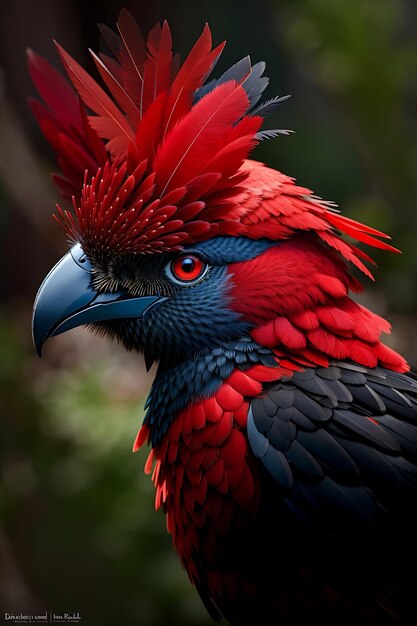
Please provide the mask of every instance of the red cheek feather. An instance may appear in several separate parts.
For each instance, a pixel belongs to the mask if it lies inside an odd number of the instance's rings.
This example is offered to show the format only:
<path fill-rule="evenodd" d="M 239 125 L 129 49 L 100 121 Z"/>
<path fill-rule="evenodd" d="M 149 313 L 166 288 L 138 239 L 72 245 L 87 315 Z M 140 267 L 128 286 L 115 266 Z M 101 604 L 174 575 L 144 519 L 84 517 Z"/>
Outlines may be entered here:
<path fill-rule="evenodd" d="M 251 260 L 231 265 L 229 270 L 232 276 L 233 287 L 231 291 L 232 308 L 242 314 L 244 318 L 256 324 L 265 322 L 279 315 L 285 316 L 298 314 L 315 308 L 317 304 L 325 304 L 330 295 L 337 296 L 346 295 L 349 287 L 349 277 L 343 264 L 331 254 L 323 255 L 323 248 L 312 241 L 302 242 L 298 239 L 292 239 L 269 249 L 261 255 Z"/>
<path fill-rule="evenodd" d="M 258 343 L 278 351 L 281 359 L 287 357 L 302 365 L 326 365 L 329 359 L 348 359 L 367 367 L 381 366 L 401 372 L 408 371 L 409 367 L 403 358 L 380 342 L 381 333 L 390 333 L 390 326 L 387 321 L 347 297 L 349 290 L 358 291 L 358 283 L 349 276 L 346 266 L 329 251 L 323 254 L 323 248 L 312 240 L 303 242 L 293 239 L 268 250 L 263 254 L 251 260 L 231 265 L 229 270 L 232 278 L 231 307 L 246 320 L 254 325 L 251 335 Z"/>

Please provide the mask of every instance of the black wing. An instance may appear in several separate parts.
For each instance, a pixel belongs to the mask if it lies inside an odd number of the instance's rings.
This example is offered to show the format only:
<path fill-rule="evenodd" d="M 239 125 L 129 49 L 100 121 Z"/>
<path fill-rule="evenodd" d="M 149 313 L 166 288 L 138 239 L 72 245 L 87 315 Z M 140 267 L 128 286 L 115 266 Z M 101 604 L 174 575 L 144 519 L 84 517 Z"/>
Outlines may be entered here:
<path fill-rule="evenodd" d="M 294 373 L 292 378 L 285 377 L 266 388 L 263 396 L 252 401 L 248 419 L 248 436 L 253 451 L 283 490 L 291 491 L 297 484 L 312 487 L 325 483 L 343 487 L 347 500 L 351 489 L 364 488 L 378 500 L 378 493 L 383 501 L 390 491 L 416 494 L 417 478 L 417 381 L 410 377 L 380 368 L 372 369 L 345 363 L 337 363 L 327 368 L 309 369 Z M 321 500 L 320 491 L 313 489 Z"/>
<path fill-rule="evenodd" d="M 265 468 L 263 486 L 269 501 L 272 493 L 285 509 L 276 520 L 282 536 L 287 536 L 290 547 L 280 549 L 279 555 L 287 548 L 289 561 L 295 558 L 295 546 L 300 545 L 300 562 L 314 543 L 323 567 L 323 579 L 340 592 L 360 599 L 362 594 L 371 596 L 372 606 L 380 606 L 385 616 L 390 615 L 403 624 L 409 624 L 410 614 L 415 615 L 417 541 L 417 381 L 410 377 L 380 368 L 370 369 L 348 363 L 333 363 L 330 367 L 305 370 L 266 386 L 262 396 L 252 401 L 248 417 L 248 437 L 253 451 Z"/>
<path fill-rule="evenodd" d="M 288 513 L 283 512 L 281 519 L 287 518 L 286 535 L 294 546 L 305 538 L 304 551 L 314 542 L 323 558 L 325 572 L 334 587 L 337 575 L 340 580 L 339 588 L 344 590 L 351 585 L 372 587 L 373 600 L 391 614 L 404 615 L 413 606 L 416 588 L 417 530 L 417 381 L 410 377 L 380 368 L 370 369 L 352 364 L 336 362 L 328 368 L 310 368 L 266 386 L 262 396 L 252 401 L 248 417 L 248 437 L 253 451 L 266 469 L 264 485 L 270 496 L 273 491 Z M 290 530 L 291 520 L 296 531 Z"/>

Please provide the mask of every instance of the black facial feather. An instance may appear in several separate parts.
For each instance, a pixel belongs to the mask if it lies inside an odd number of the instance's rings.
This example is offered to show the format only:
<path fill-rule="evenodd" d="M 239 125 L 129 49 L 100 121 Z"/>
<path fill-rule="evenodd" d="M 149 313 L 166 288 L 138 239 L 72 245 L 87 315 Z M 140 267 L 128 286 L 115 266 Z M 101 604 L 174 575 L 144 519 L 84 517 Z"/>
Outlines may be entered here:
<path fill-rule="evenodd" d="M 144 255 L 127 254 L 114 256 L 104 261 L 96 263 L 93 268 L 93 288 L 100 292 L 114 292 L 123 288 L 133 296 L 143 296 L 158 295 L 166 297 L 172 296 L 176 292 L 176 287 L 168 278 L 165 273 L 165 267 L 175 255 Z"/>
<path fill-rule="evenodd" d="M 101 293 L 114 293 L 120 290 L 127 291 L 132 297 L 159 296 L 166 300 L 142 319 L 117 319 L 94 323 L 89 328 L 99 334 L 121 342 L 127 350 L 134 350 L 144 353 L 148 364 L 155 360 L 165 364 L 179 362 L 187 355 L 219 345 L 224 341 L 243 336 L 249 325 L 230 306 L 229 292 L 232 284 L 232 275 L 228 272 L 229 265 L 254 258 L 276 243 L 265 240 L 253 241 L 245 238 L 227 237 L 218 237 L 173 253 L 151 254 L 127 254 L 110 256 L 106 259 L 91 259 L 92 287 Z M 171 265 L 174 260 L 185 256 L 196 256 L 209 267 L 196 280 L 176 280 Z"/>

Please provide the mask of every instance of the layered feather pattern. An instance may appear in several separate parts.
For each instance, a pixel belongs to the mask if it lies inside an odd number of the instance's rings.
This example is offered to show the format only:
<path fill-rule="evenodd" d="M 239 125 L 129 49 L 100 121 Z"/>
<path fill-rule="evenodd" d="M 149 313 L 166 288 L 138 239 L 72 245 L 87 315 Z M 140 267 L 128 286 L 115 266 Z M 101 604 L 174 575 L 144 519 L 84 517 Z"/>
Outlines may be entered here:
<path fill-rule="evenodd" d="M 417 382 L 403 375 L 409 368 L 404 358 L 382 343 L 381 334 L 390 332 L 390 323 L 349 298 L 363 286 L 349 271 L 348 262 L 372 279 L 368 265 L 375 262 L 350 239 L 381 250 L 395 251 L 384 233 L 339 214 L 333 203 L 324 201 L 286 175 L 247 158 L 259 141 L 289 132 L 263 128 L 264 117 L 279 107 L 287 96 L 261 100 L 268 84 L 264 63 L 245 57 L 214 79 L 209 77 L 225 45 L 214 47 L 208 24 L 181 66 L 173 49 L 169 24 L 156 25 L 145 39 L 131 14 L 122 9 L 114 32 L 104 25 L 100 28 L 113 56 L 90 52 L 104 86 L 100 86 L 58 43 L 57 48 L 69 81 L 33 52 L 28 53 L 30 73 L 43 102 L 30 101 L 42 131 L 54 149 L 61 173 L 54 177 L 64 197 L 72 199 L 72 208 L 58 207 L 56 218 L 74 243 L 79 242 L 92 265 L 92 288 L 105 293 L 123 288 L 123 298 L 157 294 L 159 302 L 141 318 L 101 320 L 96 327 L 145 354 L 146 365 L 159 359 L 159 368 L 145 407 L 147 412 L 134 444 L 135 451 L 146 442 L 153 445 L 144 470 L 151 474 L 156 489 L 155 508 L 165 510 L 167 526 L 184 567 L 214 620 L 223 616 L 232 624 L 295 625 L 314 620 L 321 624 L 410 624 L 402 618 L 415 594 L 409 572 L 415 560 L 414 537 L 417 475 Z M 173 280 L 173 269 L 182 255 L 163 254 L 182 250 L 208 266 L 191 281 Z"/>
<path fill-rule="evenodd" d="M 160 147 L 155 157 L 154 168 L 156 172 L 156 191 L 162 195 L 174 187 L 179 183 L 186 184 L 206 169 L 207 165 L 218 153 L 223 143 L 224 136 L 245 113 L 249 105 L 249 101 L 243 88 L 237 85 L 232 80 L 214 89 L 192 108 L 189 114 L 180 121 L 175 129 Z"/>
<path fill-rule="evenodd" d="M 215 233 L 254 238 L 287 239 L 302 231 L 315 235 L 366 274 L 372 276 L 365 262 L 373 262 L 367 254 L 340 237 L 341 232 L 370 246 L 386 250 L 395 250 L 384 241 L 385 234 L 335 213 L 332 205 L 321 200 L 286 176 L 246 158 L 258 141 L 281 134 L 288 131 L 261 129 L 264 116 L 274 111 L 286 99 L 277 97 L 258 104 L 268 83 L 263 61 L 252 65 L 249 56 L 236 63 L 218 78 L 205 83 L 224 47 L 224 42 L 213 49 L 210 29 L 207 25 L 181 66 L 177 69 L 177 55 L 173 55 L 171 34 L 168 24 L 156 25 L 145 39 L 132 15 L 123 8 L 117 23 L 117 34 L 105 26 L 99 27 L 114 56 L 91 53 L 107 92 L 57 43 L 58 51 L 73 88 L 45 61 L 33 53 L 28 54 L 31 76 L 45 104 L 33 100 L 31 106 L 44 134 L 55 150 L 62 173 L 54 177 L 64 196 L 74 197 L 75 219 L 61 210 L 61 219 L 71 239 L 81 241 L 91 255 L 129 251 L 137 253 L 174 250 L 184 245 L 206 239 Z M 107 197 L 113 197 L 118 188 L 128 185 L 117 223 L 110 220 L 106 202 L 100 206 L 87 189 L 94 188 L 103 171 L 112 173 L 107 182 L 118 187 L 108 189 Z M 146 201 L 141 193 L 144 183 L 147 189 Z M 159 209 L 166 206 L 175 207 L 164 213 Z M 91 230 L 93 222 L 98 227 L 95 233 Z"/>

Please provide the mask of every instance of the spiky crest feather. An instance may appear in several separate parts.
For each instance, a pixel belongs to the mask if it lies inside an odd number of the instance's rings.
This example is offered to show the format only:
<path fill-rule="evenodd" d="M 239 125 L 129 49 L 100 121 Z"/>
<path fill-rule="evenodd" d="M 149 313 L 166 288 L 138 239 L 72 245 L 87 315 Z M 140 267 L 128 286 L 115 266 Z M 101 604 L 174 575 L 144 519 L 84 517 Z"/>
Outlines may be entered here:
<path fill-rule="evenodd" d="M 296 186 L 293 179 L 246 158 L 259 140 L 276 135 L 279 131 L 260 131 L 264 116 L 274 110 L 284 99 L 277 97 L 258 105 L 269 80 L 263 76 L 265 63 L 251 64 L 248 56 L 235 64 L 218 79 L 204 85 L 225 44 L 213 48 L 208 24 L 178 71 L 168 24 L 156 25 L 145 40 L 132 16 L 123 8 L 117 23 L 118 35 L 105 26 L 99 27 L 115 57 L 91 54 L 110 95 L 57 43 L 57 48 L 66 71 L 82 103 L 66 81 L 44 60 L 30 51 L 29 65 L 32 78 L 45 104 L 33 100 L 31 106 L 43 132 L 55 150 L 62 173 L 54 178 L 64 197 L 73 197 L 75 213 L 58 208 L 58 218 L 72 240 L 80 241 L 91 256 L 125 252 L 142 253 L 169 251 L 209 238 L 216 233 L 254 238 L 287 239 L 298 231 L 310 231 L 372 278 L 363 261 L 373 262 L 365 253 L 339 236 L 345 234 L 374 247 L 395 250 L 383 241 L 387 235 L 334 213 L 330 204 L 314 196 L 309 190 Z"/>

